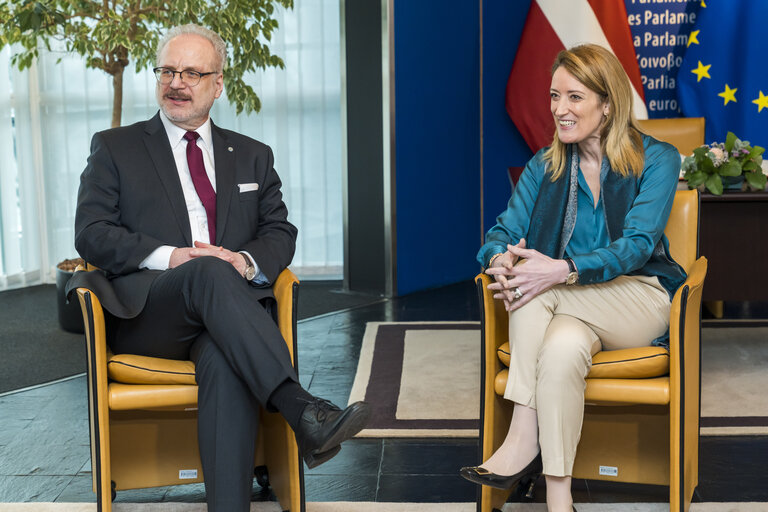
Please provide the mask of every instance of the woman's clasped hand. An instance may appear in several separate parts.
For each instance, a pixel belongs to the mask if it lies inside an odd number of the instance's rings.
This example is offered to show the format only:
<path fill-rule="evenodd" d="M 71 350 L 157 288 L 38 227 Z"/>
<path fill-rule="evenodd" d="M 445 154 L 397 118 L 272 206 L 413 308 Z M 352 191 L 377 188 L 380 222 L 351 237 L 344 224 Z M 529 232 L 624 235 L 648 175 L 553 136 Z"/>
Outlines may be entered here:
<path fill-rule="evenodd" d="M 525 248 L 525 239 L 521 239 L 516 245 L 508 244 L 507 251 L 497 258 L 492 266 L 484 271 L 496 280 L 487 287 L 495 292 L 493 297 L 504 301 L 505 309 L 510 312 L 519 308 L 527 303 L 539 294 L 557 284 L 564 282 L 569 272 L 567 263 L 563 260 L 557 260 L 549 257 L 535 250 Z"/>

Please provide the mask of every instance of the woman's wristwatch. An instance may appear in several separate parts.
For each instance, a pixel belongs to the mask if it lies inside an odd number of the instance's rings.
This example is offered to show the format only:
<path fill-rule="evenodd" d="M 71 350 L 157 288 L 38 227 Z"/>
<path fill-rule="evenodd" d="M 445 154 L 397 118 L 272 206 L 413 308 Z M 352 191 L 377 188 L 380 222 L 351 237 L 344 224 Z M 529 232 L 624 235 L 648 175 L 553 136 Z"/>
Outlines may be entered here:
<path fill-rule="evenodd" d="M 577 269 L 572 259 L 566 256 L 565 260 L 568 265 L 569 269 L 569 273 L 566 278 L 565 284 L 568 286 L 575 285 L 578 281 L 578 277 L 579 277 Z"/>

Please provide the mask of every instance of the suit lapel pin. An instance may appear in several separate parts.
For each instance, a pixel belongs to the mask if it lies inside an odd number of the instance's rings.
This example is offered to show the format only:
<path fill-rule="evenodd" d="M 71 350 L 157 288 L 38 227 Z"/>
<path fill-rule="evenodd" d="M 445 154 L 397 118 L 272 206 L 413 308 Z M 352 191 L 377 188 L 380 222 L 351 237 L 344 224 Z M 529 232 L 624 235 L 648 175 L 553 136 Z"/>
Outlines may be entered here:
<path fill-rule="evenodd" d="M 230 152 L 233 152 L 233 147 L 229 146 L 231 147 L 229 147 L 226 149 Z"/>

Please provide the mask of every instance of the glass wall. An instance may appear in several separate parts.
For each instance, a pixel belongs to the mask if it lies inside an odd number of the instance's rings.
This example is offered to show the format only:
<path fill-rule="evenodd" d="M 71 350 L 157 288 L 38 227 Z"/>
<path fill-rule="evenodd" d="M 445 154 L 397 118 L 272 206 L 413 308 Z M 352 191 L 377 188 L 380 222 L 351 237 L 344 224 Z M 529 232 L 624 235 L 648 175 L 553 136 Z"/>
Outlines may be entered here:
<path fill-rule="evenodd" d="M 112 94 L 111 77 L 99 70 L 86 70 L 81 57 L 52 51 L 43 55 L 32 69 L 21 72 L 11 67 L 8 47 L 0 53 L 0 290 L 52 281 L 56 262 L 75 256 L 73 224 L 79 178 L 89 153 L 90 139 L 94 133 L 110 127 Z M 292 10 L 276 9 L 280 28 L 273 33 L 270 49 L 285 60 L 286 68 L 263 70 L 246 77 L 263 102 L 261 113 L 237 116 L 223 95 L 216 103 L 210 116 L 217 125 L 249 135 L 271 146 L 275 154 L 275 166 L 283 182 L 283 195 L 289 210 L 289 220 L 299 227 L 297 250 L 291 267 L 301 277 L 341 278 L 343 255 L 341 152 L 341 110 L 339 1 L 303 0 Z M 135 74 L 130 64 L 125 73 L 122 125 L 147 119 L 158 111 L 154 97 L 155 80 L 149 69 Z"/>

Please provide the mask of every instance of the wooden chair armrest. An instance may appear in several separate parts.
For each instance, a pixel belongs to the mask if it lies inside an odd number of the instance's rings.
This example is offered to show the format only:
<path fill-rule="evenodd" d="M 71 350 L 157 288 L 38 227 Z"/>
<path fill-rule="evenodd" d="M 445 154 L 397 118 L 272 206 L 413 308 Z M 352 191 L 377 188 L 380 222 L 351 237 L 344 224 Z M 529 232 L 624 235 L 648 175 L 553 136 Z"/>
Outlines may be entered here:
<path fill-rule="evenodd" d="M 108 350 L 103 309 L 98 298 L 91 290 L 84 288 L 76 288 L 77 296 L 80 303 L 84 321 L 86 347 L 89 408 L 89 418 L 91 439 L 96 435 L 101 439 L 101 443 L 91 442 L 91 461 L 98 461 L 99 466 L 106 476 L 101 482 L 93 485 L 100 485 L 102 493 L 111 492 L 109 486 L 111 470 L 109 463 L 110 457 L 109 448 L 110 444 L 108 375 L 107 366 Z"/>
<path fill-rule="evenodd" d="M 487 287 L 492 281 L 492 277 L 480 272 L 475 279 L 481 310 L 481 324 L 482 328 L 481 351 L 482 377 L 481 375 L 480 446 L 479 460 L 486 460 L 501 444 L 509 427 L 512 408 L 507 405 L 502 397 L 495 395 L 495 380 L 503 365 L 497 355 L 497 348 L 508 341 L 508 314 L 504 308 L 503 301 L 494 299 L 493 294 Z M 482 486 L 481 492 L 481 501 L 485 504 L 483 510 L 494 508 L 501 508 L 508 497 L 509 491 Z"/>
<path fill-rule="evenodd" d="M 670 364 L 670 394 L 671 398 L 670 409 L 672 424 L 672 444 L 677 442 L 674 437 L 679 427 L 687 423 L 689 428 L 698 428 L 698 409 L 700 390 L 700 357 L 701 299 L 707 268 L 707 258 L 699 257 L 690 268 L 687 278 L 674 295 L 670 312 L 669 340 Z"/>
<path fill-rule="evenodd" d="M 475 281 L 481 306 L 482 349 L 481 347 L 482 366 L 484 373 L 482 378 L 486 393 L 494 393 L 493 388 L 495 377 L 504 367 L 497 354 L 497 348 L 508 341 L 508 314 L 504 308 L 502 301 L 493 298 L 493 293 L 486 287 L 493 282 L 491 277 L 483 273 L 476 275 Z"/>
<path fill-rule="evenodd" d="M 700 324 L 700 315 L 702 291 L 708 263 L 706 258 L 702 256 L 697 259 L 691 267 L 687 278 L 674 295 L 670 312 L 670 371 L 673 372 L 675 367 L 679 365 L 679 358 L 683 356 L 682 351 L 686 354 L 684 360 L 699 359 L 696 355 L 700 350 L 699 338 Z"/>
<path fill-rule="evenodd" d="M 700 405 L 700 359 L 701 299 L 707 267 L 707 258 L 699 257 L 688 270 L 688 277 L 673 298 L 670 314 L 670 375 L 669 379 L 670 395 L 669 413 L 670 417 L 669 447 L 671 468 L 689 468 L 689 470 L 674 471 L 670 472 L 670 502 L 675 503 L 680 501 L 682 495 L 696 487 L 697 478 L 698 456 Z M 691 499 L 688 493 L 686 499 Z"/>
<path fill-rule="evenodd" d="M 504 308 L 502 300 L 493 299 L 493 292 L 488 289 L 488 285 L 493 284 L 493 279 L 487 274 L 481 273 L 476 276 L 475 280 L 482 310 L 482 319 L 487 331 L 484 342 L 488 343 L 486 349 L 495 355 L 497 348 L 501 345 L 508 341 L 508 314 Z"/>
<path fill-rule="evenodd" d="M 297 305 L 299 281 L 297 277 L 290 269 L 287 268 L 282 271 L 273 284 L 273 293 L 277 302 L 278 322 L 278 326 L 289 348 L 294 363 L 296 359 L 294 352 L 296 344 Z"/>
<path fill-rule="evenodd" d="M 290 269 L 286 268 L 278 276 L 273 285 L 273 292 L 279 305 L 285 301 L 291 301 L 294 293 L 293 285 L 300 282 L 295 274 Z"/>

